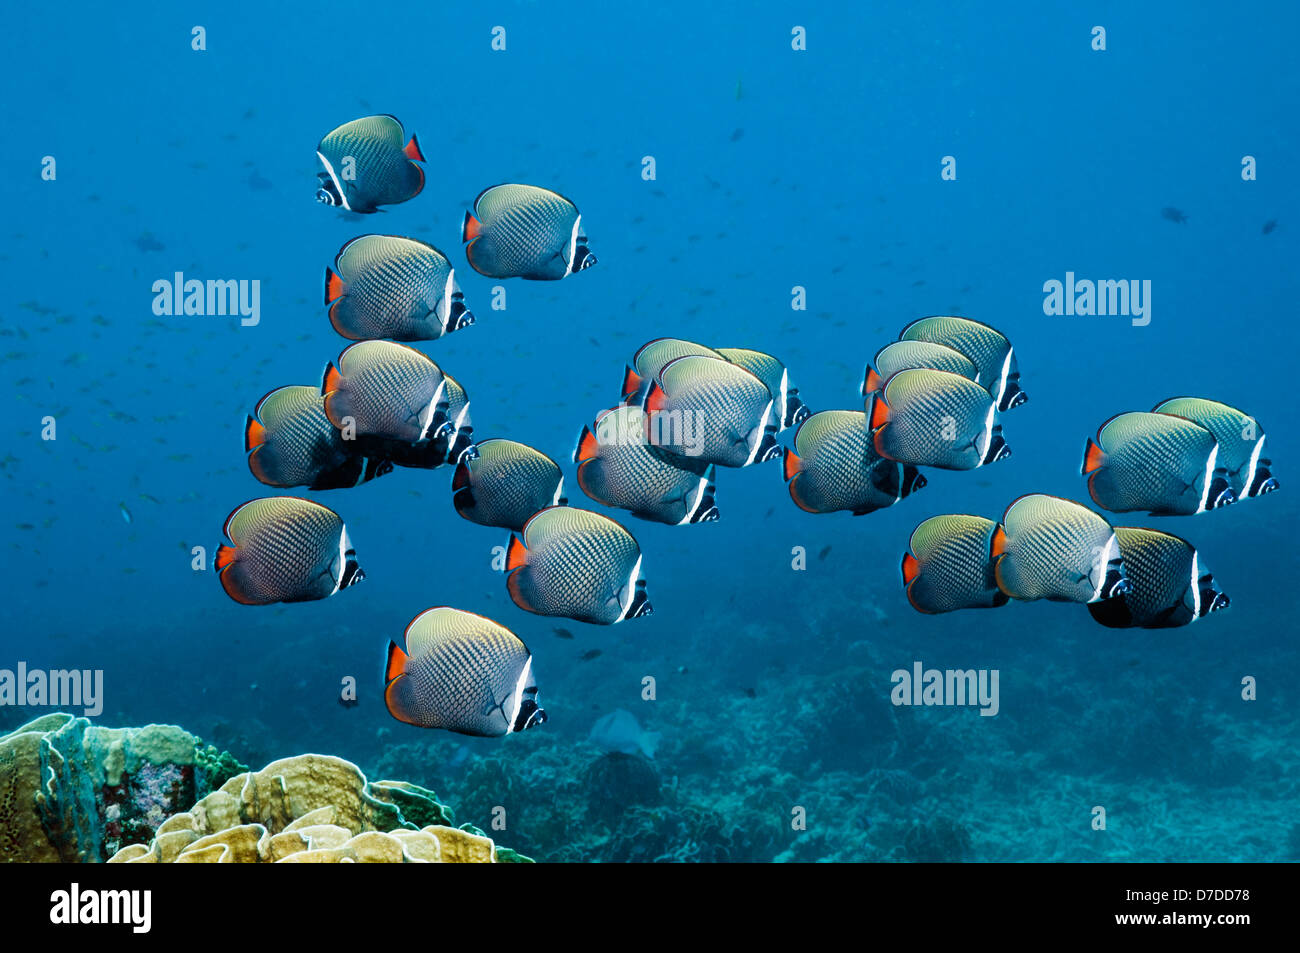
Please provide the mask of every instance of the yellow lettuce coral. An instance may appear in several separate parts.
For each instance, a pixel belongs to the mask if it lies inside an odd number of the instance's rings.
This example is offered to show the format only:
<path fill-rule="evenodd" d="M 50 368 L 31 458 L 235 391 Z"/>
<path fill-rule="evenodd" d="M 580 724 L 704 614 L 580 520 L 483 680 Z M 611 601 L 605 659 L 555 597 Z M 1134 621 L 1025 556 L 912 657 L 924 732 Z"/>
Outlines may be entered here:
<path fill-rule="evenodd" d="M 233 773 L 244 767 L 176 726 L 117 729 L 92 726 L 86 719 L 60 713 L 41 717 L 0 738 L 0 861 L 99 861 L 145 863 L 388 862 L 524 862 L 528 859 L 495 844 L 478 830 L 455 828 L 452 813 L 428 790 L 403 781 L 368 781 L 358 767 L 338 757 L 310 754 L 279 760 L 256 772 Z M 173 813 L 184 804 L 194 805 L 182 813 Z M 151 836 L 149 843 L 130 843 Z"/>
<path fill-rule="evenodd" d="M 109 861 L 136 863 L 205 863 L 496 862 L 498 853 L 490 837 L 437 822 L 417 830 L 398 804 L 450 821 L 450 815 L 425 790 L 402 782 L 368 782 L 357 766 L 333 756 L 309 754 L 280 760 L 259 771 L 237 775 L 183 813 L 174 815 L 159 825 L 151 844 L 124 847 Z M 504 859 L 516 859 L 512 851 Z"/>

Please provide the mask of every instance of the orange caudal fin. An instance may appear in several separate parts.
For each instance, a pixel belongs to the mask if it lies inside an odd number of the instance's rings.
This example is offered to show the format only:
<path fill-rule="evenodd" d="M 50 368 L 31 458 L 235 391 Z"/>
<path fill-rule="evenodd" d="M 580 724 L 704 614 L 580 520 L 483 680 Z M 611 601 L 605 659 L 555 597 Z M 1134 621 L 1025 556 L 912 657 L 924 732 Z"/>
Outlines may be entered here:
<path fill-rule="evenodd" d="M 324 302 L 327 306 L 345 294 L 343 281 L 328 265 L 325 270 L 324 291 Z"/>
<path fill-rule="evenodd" d="M 1081 469 L 1081 475 L 1089 475 L 1102 467 L 1106 459 L 1106 455 L 1100 446 L 1090 437 L 1086 442 Z"/>
<path fill-rule="evenodd" d="M 883 379 L 869 363 L 866 368 L 862 390 L 862 395 L 865 396 L 880 390 L 883 383 Z"/>
<path fill-rule="evenodd" d="M 573 459 L 576 464 L 591 459 L 598 455 L 599 447 L 598 441 L 589 427 L 584 426 L 576 445 Z"/>
<path fill-rule="evenodd" d="M 215 556 L 215 568 L 220 571 L 235 562 L 236 550 L 234 547 L 223 544 L 219 546 Z"/>
<path fill-rule="evenodd" d="M 510 572 L 526 563 L 527 555 L 527 549 L 517 535 L 512 534 L 510 540 L 507 550 L 506 571 Z"/>
<path fill-rule="evenodd" d="M 267 438 L 266 428 L 260 422 L 250 415 L 246 418 L 244 449 L 248 452 L 264 444 Z"/>
<path fill-rule="evenodd" d="M 326 395 L 337 390 L 341 381 L 341 374 L 331 361 L 327 365 L 322 377 L 321 394 Z"/>
<path fill-rule="evenodd" d="M 406 664 L 409 658 L 408 654 L 394 642 L 390 640 L 387 654 L 385 670 L 385 685 L 389 684 L 396 678 L 405 673 Z"/>
<path fill-rule="evenodd" d="M 481 222 L 475 218 L 471 212 L 466 211 L 462 226 L 462 241 L 467 242 L 472 240 L 481 236 L 483 227 Z"/>
<path fill-rule="evenodd" d="M 629 398 L 640 389 L 642 383 L 642 379 L 630 365 L 625 370 L 622 386 L 622 393 L 624 398 Z"/>
<path fill-rule="evenodd" d="M 404 154 L 410 159 L 422 162 L 426 161 L 418 142 L 417 136 L 413 134 L 403 150 Z"/>
<path fill-rule="evenodd" d="M 668 402 L 666 393 L 656 380 L 651 386 L 646 396 L 643 409 L 647 413 L 656 413 L 665 410 Z"/>
<path fill-rule="evenodd" d="M 870 429 L 874 430 L 888 423 L 891 409 L 881 393 L 877 392 L 872 394 L 868 415 Z"/>
<path fill-rule="evenodd" d="M 1008 585 L 1004 577 L 1004 568 L 1008 565 L 1007 560 L 1007 556 L 1003 555 L 996 559 L 994 565 L 994 579 L 999 590 L 1006 595 L 1012 598 L 1018 598 L 1016 594 Z"/>
<path fill-rule="evenodd" d="M 1000 556 L 1005 552 L 1006 544 L 1006 535 L 1004 527 L 999 523 L 993 533 L 990 545 L 990 557 L 995 559 Z"/>
<path fill-rule="evenodd" d="M 405 665 L 409 657 L 395 642 L 390 642 L 385 667 L 385 684 L 384 699 L 385 707 L 394 718 L 405 723 L 418 725 L 422 723 L 413 711 L 411 681 L 405 671 Z"/>
<path fill-rule="evenodd" d="M 912 582 L 920 572 L 920 562 L 909 552 L 905 552 L 902 558 L 901 565 L 901 571 L 904 587 Z"/>
<path fill-rule="evenodd" d="M 783 463 L 783 475 L 785 480 L 789 481 L 799 472 L 801 464 L 801 459 L 794 451 L 788 448 L 784 448 Z"/>

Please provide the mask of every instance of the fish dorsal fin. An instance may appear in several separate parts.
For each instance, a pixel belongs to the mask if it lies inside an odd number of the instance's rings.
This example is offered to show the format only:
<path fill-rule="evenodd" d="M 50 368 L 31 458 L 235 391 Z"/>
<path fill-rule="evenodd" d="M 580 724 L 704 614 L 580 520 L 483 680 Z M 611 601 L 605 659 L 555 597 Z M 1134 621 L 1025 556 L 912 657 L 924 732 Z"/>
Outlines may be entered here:
<path fill-rule="evenodd" d="M 573 528 L 573 515 L 585 512 L 576 508 L 551 506 L 534 513 L 525 523 L 521 531 L 522 545 L 530 550 L 543 543 L 552 536 Z"/>
<path fill-rule="evenodd" d="M 448 374 L 442 371 L 449 412 L 454 419 L 469 403 L 469 397 L 462 385 Z"/>
<path fill-rule="evenodd" d="M 639 553 L 639 548 L 631 534 L 617 522 L 598 513 L 576 507 L 555 505 L 545 508 L 534 514 L 525 524 L 522 531 L 523 541 L 528 551 L 536 551 L 554 540 L 570 537 L 579 534 L 600 539 L 601 545 L 612 551 L 621 551 L 624 555 Z"/>
<path fill-rule="evenodd" d="M 1031 530 L 1041 522 L 1055 518 L 1067 518 L 1073 515 L 1089 522 L 1095 521 L 1109 528 L 1109 521 L 1077 501 L 1049 494 L 1031 493 L 1022 495 L 1011 502 L 1004 513 L 1001 523 L 1008 537 L 1013 539 L 1022 533 Z"/>
<path fill-rule="evenodd" d="M 648 341 L 637 350 L 633 358 L 633 366 L 640 377 L 656 377 L 662 369 L 677 358 L 688 356 L 712 357 L 730 364 L 720 353 L 709 347 L 683 339 L 667 337 L 660 337 Z"/>
<path fill-rule="evenodd" d="M 321 397 L 317 389 L 307 385 L 287 385 L 270 391 L 261 398 L 255 407 L 253 416 L 268 430 L 274 430 L 286 420 L 310 408 L 320 408 Z"/>
<path fill-rule="evenodd" d="M 1146 546 L 1181 550 L 1190 555 L 1195 552 L 1195 547 L 1185 539 L 1167 531 L 1148 527 L 1115 527 L 1114 531 L 1120 547 L 1120 556 L 1124 557 L 1136 547 Z"/>
<path fill-rule="evenodd" d="M 961 352 L 945 344 L 922 340 L 901 340 L 885 346 L 878 351 L 875 358 L 878 376 L 885 380 L 902 369 L 930 369 L 948 371 L 978 382 L 979 372 L 973 361 Z"/>
<path fill-rule="evenodd" d="M 445 378 L 437 364 L 421 351 L 402 343 L 385 340 L 365 340 L 350 345 L 341 352 L 337 361 L 339 373 L 351 377 L 380 366 L 390 366 L 412 374 L 425 375 L 432 373 L 431 386 L 442 386 Z"/>
<path fill-rule="evenodd" d="M 1099 428 L 1096 441 L 1104 452 L 1112 452 L 1116 441 L 1147 439 L 1157 432 L 1168 434 L 1177 433 L 1180 439 L 1198 441 L 1201 449 L 1208 454 L 1218 443 L 1210 430 L 1195 421 L 1169 413 L 1130 412 L 1116 415 L 1108 420 Z M 1191 449 L 1184 444 L 1184 449 Z"/>
<path fill-rule="evenodd" d="M 989 392 L 967 377 L 949 371 L 931 368 L 908 368 L 900 370 L 888 377 L 880 393 L 885 396 L 892 408 L 939 393 L 944 394 L 944 403 L 954 409 L 961 408 L 961 413 L 978 409 L 982 412 L 995 404 Z"/>
<path fill-rule="evenodd" d="M 446 606 L 437 606 L 423 611 L 408 624 L 404 636 L 408 653 L 414 657 L 423 656 L 436 646 L 457 638 L 488 634 L 507 634 L 513 638 L 513 634 L 492 620 L 478 614 Z"/>
<path fill-rule="evenodd" d="M 751 372 L 766 384 L 775 397 L 785 366 L 774 357 L 763 352 L 745 348 L 720 348 L 715 351 L 725 359 Z"/>
<path fill-rule="evenodd" d="M 634 354 L 633 359 L 633 364 L 639 366 L 642 359 L 652 347 L 658 345 L 662 342 L 677 341 L 678 339 L 667 337 L 658 337 L 649 340 L 639 347 Z"/>
<path fill-rule="evenodd" d="M 296 510 L 309 510 L 314 508 L 327 512 L 342 524 L 336 513 L 323 505 L 301 497 L 278 496 L 251 500 L 238 507 L 228 516 L 223 528 L 225 535 L 236 545 L 263 521 Z"/>
<path fill-rule="evenodd" d="M 369 234 L 354 238 L 341 248 L 335 259 L 335 267 L 345 281 L 354 279 L 368 269 L 389 264 L 397 259 L 413 260 L 422 266 L 427 265 L 430 257 L 449 272 L 451 268 L 450 261 L 442 251 L 427 242 L 397 235 Z"/>
<path fill-rule="evenodd" d="M 866 414 L 861 411 L 839 410 L 817 412 L 800 423 L 796 431 L 793 442 L 795 450 L 802 456 L 809 456 L 814 453 L 820 444 L 841 434 L 848 432 L 866 434 Z"/>
<path fill-rule="evenodd" d="M 570 206 L 577 215 L 577 207 L 571 200 L 550 189 L 517 183 L 502 183 L 483 190 L 476 198 L 473 205 L 473 210 L 478 219 L 489 225 L 495 217 L 502 213 L 518 206 L 537 201 L 550 202 L 558 200 Z"/>
<path fill-rule="evenodd" d="M 425 655 L 436 645 L 459 630 L 461 611 L 445 606 L 437 606 L 425 610 L 412 619 L 405 630 L 404 637 L 408 654 L 417 657 Z"/>
<path fill-rule="evenodd" d="M 990 338 L 994 336 L 1009 344 L 1009 339 L 994 327 L 985 323 L 966 317 L 951 315 L 931 315 L 912 321 L 900 331 L 899 340 L 918 340 L 946 344 L 948 339 L 963 334 Z"/>
<path fill-rule="evenodd" d="M 400 150 L 403 146 L 405 135 L 401 122 L 392 114 L 379 114 L 355 120 L 340 127 L 340 131 L 345 130 L 355 135 L 385 142 Z"/>
<path fill-rule="evenodd" d="M 943 545 L 959 535 L 974 533 L 987 533 L 998 524 L 987 518 L 966 514 L 942 514 L 923 521 L 913 531 L 909 540 L 908 549 L 920 560 L 926 560 Z"/>
<path fill-rule="evenodd" d="M 717 380 L 736 387 L 753 391 L 756 396 L 760 388 L 763 395 L 770 398 L 770 391 L 753 373 L 720 357 L 708 355 L 689 354 L 675 358 L 663 365 L 658 374 L 658 379 L 664 390 L 671 394 L 693 383 L 708 380 Z"/>
<path fill-rule="evenodd" d="M 354 279 L 366 269 L 387 257 L 385 245 L 385 236 L 374 234 L 368 234 L 353 238 L 342 247 L 335 257 L 335 267 L 340 274 Z"/>
<path fill-rule="evenodd" d="M 1175 406 L 1184 405 L 1188 402 L 1197 401 L 1201 399 L 1187 396 L 1176 396 L 1158 402 L 1152 409 L 1152 413 L 1168 413 L 1171 406 Z"/>

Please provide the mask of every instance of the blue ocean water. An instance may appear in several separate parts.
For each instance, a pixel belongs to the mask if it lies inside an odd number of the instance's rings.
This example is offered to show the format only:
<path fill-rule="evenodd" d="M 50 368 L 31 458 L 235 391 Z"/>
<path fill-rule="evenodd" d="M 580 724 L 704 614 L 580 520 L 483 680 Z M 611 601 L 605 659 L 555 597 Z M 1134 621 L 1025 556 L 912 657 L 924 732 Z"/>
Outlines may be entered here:
<path fill-rule="evenodd" d="M 543 859 L 922 860 L 1300 860 L 1294 587 L 1296 250 L 1294 6 L 1268 3 L 1241 17 L 1186 4 L 1017 5 L 998 14 L 940 4 L 662 4 L 570 16 L 545 3 L 409 5 L 381 12 L 325 1 L 309 8 L 247 3 L 23 6 L 4 34 L 5 295 L 0 301 L 6 515 L 0 569 L 7 593 L 0 667 L 103 669 L 103 724 L 179 723 L 254 765 L 309 749 L 349 757 L 370 773 L 428 785 L 480 827 L 503 805 L 511 821 L 497 839 Z M 718 474 L 719 522 L 678 528 L 618 517 L 641 542 L 655 615 L 609 628 L 535 617 L 514 607 L 491 559 L 509 535 L 461 520 L 450 505 L 450 470 L 401 470 L 356 489 L 311 494 L 345 517 L 367 580 L 323 603 L 251 608 L 227 600 L 213 572 L 192 569 L 192 546 L 215 550 L 229 510 L 268 491 L 249 475 L 242 448 L 244 418 L 262 394 L 284 384 L 313 384 L 344 346 L 321 307 L 321 273 L 345 241 L 366 231 L 411 235 L 448 253 L 478 324 L 422 348 L 469 390 L 476 436 L 521 439 L 564 463 L 570 502 L 597 509 L 575 486 L 570 455 L 580 428 L 618 399 L 622 370 L 640 344 L 659 335 L 764 350 L 782 359 L 811 409 L 859 409 L 862 366 L 908 322 L 928 314 L 963 314 L 999 327 L 1014 342 L 1029 402 L 1002 418 L 1012 458 L 972 473 L 931 471 L 929 487 L 884 512 L 811 516 L 793 506 L 775 463 Z M 897 568 L 913 526 L 938 512 L 998 515 L 1019 494 L 1044 491 L 1089 502 L 1078 469 L 1083 442 L 1107 417 L 1189 393 L 1244 408 L 1264 425 L 1281 492 L 1195 517 L 1114 516 L 1119 525 L 1157 525 L 1194 542 L 1233 606 L 1182 630 L 1105 630 L 1082 607 L 1043 602 L 925 617 L 908 607 Z M 533 650 L 549 724 L 501 741 L 425 731 L 393 721 L 381 702 L 383 649 L 420 610 L 444 603 L 484 614 L 513 629 Z M 511 180 L 551 187 L 577 201 L 599 265 L 559 283 L 507 281 L 507 308 L 491 309 L 493 281 L 470 270 L 458 245 L 462 215 L 482 188 Z M 394 113 L 424 146 L 427 186 L 416 199 L 363 219 L 315 204 L 315 142 L 340 123 L 369 113 Z M 891 672 L 924 666 L 1000 671 L 1000 713 L 891 705 Z M 174 276 L 260 281 L 261 322 L 249 328 L 230 316 L 155 316 L 152 284 Z M 1045 315 L 1044 284 L 1076 277 L 1151 281 L 1150 318 Z M 653 759 L 615 760 L 587 739 L 596 719 L 620 708 L 662 737 Z M 338 704 L 346 676 L 360 684 L 357 706 Z M 0 729 L 41 712 L 0 709 Z"/>

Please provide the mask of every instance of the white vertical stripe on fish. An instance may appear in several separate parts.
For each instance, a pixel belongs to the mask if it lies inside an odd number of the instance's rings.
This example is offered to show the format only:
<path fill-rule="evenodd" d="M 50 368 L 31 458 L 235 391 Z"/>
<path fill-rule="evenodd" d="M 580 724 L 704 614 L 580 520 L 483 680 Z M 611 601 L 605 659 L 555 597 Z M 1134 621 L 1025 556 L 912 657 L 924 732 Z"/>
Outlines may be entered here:
<path fill-rule="evenodd" d="M 425 412 L 420 435 L 418 439 L 422 441 L 427 438 L 429 429 L 437 414 L 437 407 L 440 401 L 445 388 L 446 379 L 444 375 L 440 380 L 433 396 Z"/>
<path fill-rule="evenodd" d="M 1001 407 L 1007 384 L 1014 353 L 1014 348 L 1008 347 L 1007 353 L 1004 359 L 1000 374 L 998 393 L 995 402 L 995 406 Z M 976 383 L 978 381 L 979 375 L 977 371 Z"/>
<path fill-rule="evenodd" d="M 619 616 L 615 621 L 620 622 L 624 620 L 635 600 L 636 588 L 636 582 L 639 576 L 642 563 L 642 556 L 639 554 L 628 578 L 627 587 L 628 595 L 625 603 L 622 607 Z"/>
<path fill-rule="evenodd" d="M 1108 567 L 1113 554 L 1118 547 L 1118 541 L 1116 535 L 1112 533 L 1105 545 L 1098 560 L 1094 564 L 1093 569 L 1097 576 L 1097 580 L 1091 602 L 1099 601 L 1106 581 Z"/>
<path fill-rule="evenodd" d="M 1207 459 L 1204 482 L 1204 486 L 1200 502 L 1195 513 L 1205 512 L 1212 481 L 1212 476 L 1216 466 L 1219 448 L 1216 441 Z"/>
<path fill-rule="evenodd" d="M 576 253 L 576 245 L 580 229 L 581 215 L 579 214 L 575 219 L 571 233 L 569 245 L 569 252 L 565 262 L 565 269 L 566 273 L 571 269 Z"/>
<path fill-rule="evenodd" d="M 527 686 L 531 671 L 532 659 L 531 654 L 525 662 L 515 686 L 510 714 L 507 721 L 506 733 L 513 731 L 522 706 L 524 690 Z"/>
<path fill-rule="evenodd" d="M 1242 496 L 1249 495 L 1254 483 L 1255 474 L 1256 474 L 1263 446 L 1266 437 L 1262 434 L 1254 446 L 1250 456 L 1247 476 L 1243 487 Z"/>
<path fill-rule="evenodd" d="M 338 177 L 334 170 L 332 165 L 321 152 L 317 151 L 317 155 L 324 166 L 342 202 L 345 209 L 351 211 L 351 208 L 347 200 L 346 194 Z"/>

